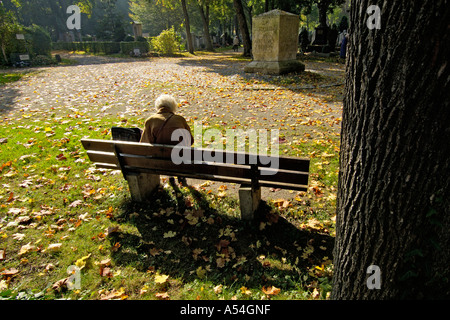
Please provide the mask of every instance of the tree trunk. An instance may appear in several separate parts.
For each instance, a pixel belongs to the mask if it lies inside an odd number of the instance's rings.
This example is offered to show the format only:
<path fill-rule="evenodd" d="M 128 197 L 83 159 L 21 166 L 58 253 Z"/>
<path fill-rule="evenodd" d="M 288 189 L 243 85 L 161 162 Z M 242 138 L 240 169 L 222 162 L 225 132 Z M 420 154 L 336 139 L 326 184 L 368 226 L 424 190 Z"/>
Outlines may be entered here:
<path fill-rule="evenodd" d="M 8 59 L 6 54 L 5 47 L 4 43 L 2 41 L 1 45 L 2 53 L 5 63 L 8 64 Z"/>
<path fill-rule="evenodd" d="M 191 32 L 190 33 L 190 28 L 189 17 L 186 5 L 186 0 L 181 0 L 182 4 L 182 7 L 185 20 L 185 27 L 187 40 L 188 46 L 188 52 L 192 54 L 194 53 L 194 49 Z"/>
<path fill-rule="evenodd" d="M 242 2 L 241 0 L 233 0 L 234 5 L 238 19 L 240 30 L 242 36 L 244 51 L 243 56 L 250 57 L 251 55 L 251 50 L 252 46 L 249 31 L 247 24 L 246 18 L 244 12 Z"/>
<path fill-rule="evenodd" d="M 209 30 L 209 1 L 206 1 L 206 15 L 203 8 L 203 4 L 198 2 L 198 6 L 200 14 L 202 19 L 203 27 L 203 31 L 206 42 L 206 50 L 210 51 L 214 51 L 213 47 Z"/>
<path fill-rule="evenodd" d="M 327 27 L 327 13 L 329 6 L 330 5 L 329 0 L 322 0 L 318 3 L 319 21 L 319 26 L 322 27 Z"/>
<path fill-rule="evenodd" d="M 450 296 L 450 232 L 450 156 L 450 65 L 447 60 L 450 55 L 450 7 L 447 0 L 377 1 L 381 11 L 381 30 L 369 29 L 365 22 L 373 16 L 365 12 L 373 2 L 369 0 L 357 0 L 351 7 L 346 86 L 343 111 L 337 208 L 332 299 L 394 299 L 441 298 Z M 376 279 L 367 270 L 373 264 L 380 268 L 380 288 L 369 289 L 368 283 Z"/>

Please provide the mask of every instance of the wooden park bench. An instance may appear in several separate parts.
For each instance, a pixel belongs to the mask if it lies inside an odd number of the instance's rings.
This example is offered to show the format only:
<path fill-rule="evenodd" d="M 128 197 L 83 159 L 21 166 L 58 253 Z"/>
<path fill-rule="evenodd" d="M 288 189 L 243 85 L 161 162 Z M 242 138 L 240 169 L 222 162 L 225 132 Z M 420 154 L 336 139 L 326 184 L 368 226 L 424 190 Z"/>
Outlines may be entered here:
<path fill-rule="evenodd" d="M 242 219 L 249 220 L 253 219 L 261 199 L 261 187 L 268 187 L 302 191 L 307 191 L 309 174 L 309 159 L 285 157 L 256 156 L 250 153 L 223 151 L 213 151 L 209 149 L 153 144 L 135 142 L 112 140 L 82 139 L 82 143 L 90 160 L 99 168 L 121 170 L 124 177 L 128 182 L 129 188 L 133 201 L 144 202 L 149 196 L 160 184 L 160 175 L 177 176 L 204 180 L 219 181 L 240 184 L 239 195 L 241 214 Z M 187 163 L 175 164 L 172 160 L 172 151 L 192 160 Z M 211 159 L 212 155 L 216 161 L 198 161 L 198 159 Z M 270 161 L 278 161 L 278 169 L 270 166 L 275 162 Z"/>

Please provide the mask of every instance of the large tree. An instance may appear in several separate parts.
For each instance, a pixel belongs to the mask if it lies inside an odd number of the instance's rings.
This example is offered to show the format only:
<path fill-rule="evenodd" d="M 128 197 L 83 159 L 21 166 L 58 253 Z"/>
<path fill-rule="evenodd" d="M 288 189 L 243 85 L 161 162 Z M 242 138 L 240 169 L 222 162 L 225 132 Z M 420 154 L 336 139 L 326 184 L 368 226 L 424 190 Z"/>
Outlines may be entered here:
<path fill-rule="evenodd" d="M 251 55 L 252 44 L 251 42 L 249 30 L 246 18 L 243 7 L 242 0 L 233 0 L 234 7 L 236 11 L 237 18 L 238 18 L 239 27 L 242 37 L 244 50 L 243 55 L 244 56 L 250 57 Z"/>
<path fill-rule="evenodd" d="M 186 0 L 181 0 L 182 7 L 183 11 L 184 19 L 185 21 L 184 22 L 186 33 L 188 49 L 188 52 L 192 54 L 194 53 L 194 48 L 192 36 L 190 27 L 190 23 L 189 16 L 186 4 Z"/>
<path fill-rule="evenodd" d="M 206 43 L 206 49 L 209 51 L 214 51 L 211 38 L 209 25 L 210 23 L 210 0 L 198 0 L 197 3 L 203 26 L 203 32 Z"/>
<path fill-rule="evenodd" d="M 450 63 L 450 0 L 377 1 L 369 0 L 355 0 L 351 7 L 346 87 L 343 112 L 337 209 L 333 291 L 331 297 L 335 299 L 384 299 L 450 297 L 450 291 L 450 210 Z M 372 265 L 378 266 L 380 271 L 380 289 L 369 289 L 376 279 L 376 273 L 367 268 Z M 366 9 L 375 4 L 381 9 L 380 29 L 374 28 L 376 11 Z"/>

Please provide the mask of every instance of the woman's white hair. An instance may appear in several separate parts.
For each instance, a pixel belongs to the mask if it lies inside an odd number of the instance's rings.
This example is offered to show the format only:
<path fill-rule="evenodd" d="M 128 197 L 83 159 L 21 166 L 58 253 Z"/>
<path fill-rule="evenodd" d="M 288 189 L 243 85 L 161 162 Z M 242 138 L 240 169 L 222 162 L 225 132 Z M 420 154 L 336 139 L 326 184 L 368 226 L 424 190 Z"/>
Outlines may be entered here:
<path fill-rule="evenodd" d="M 156 99 L 155 103 L 155 107 L 158 111 L 159 110 L 165 107 L 166 108 L 170 110 L 171 112 L 175 112 L 177 108 L 178 104 L 177 100 L 172 96 L 171 95 L 163 94 Z"/>

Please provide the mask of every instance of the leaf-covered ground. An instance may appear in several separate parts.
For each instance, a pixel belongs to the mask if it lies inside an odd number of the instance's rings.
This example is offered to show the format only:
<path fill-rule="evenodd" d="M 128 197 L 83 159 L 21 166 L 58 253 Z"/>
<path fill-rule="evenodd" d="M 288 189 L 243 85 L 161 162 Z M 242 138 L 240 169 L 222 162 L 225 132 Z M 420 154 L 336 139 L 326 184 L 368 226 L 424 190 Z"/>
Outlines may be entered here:
<path fill-rule="evenodd" d="M 78 62 L 66 66 L 42 68 L 0 87 L 0 185 L 0 296 L 11 299 L 51 299 L 60 297 L 78 299 L 307 299 L 325 298 L 330 289 L 335 208 L 344 65 L 338 61 L 305 57 L 306 73 L 283 76 L 268 76 L 244 73 L 243 68 L 248 61 L 231 52 L 172 58 L 129 59 L 69 54 L 63 56 Z M 162 93 L 171 93 L 181 100 L 180 114 L 186 117 L 190 125 L 201 122 L 204 128 L 239 129 L 280 129 L 280 154 L 311 158 L 311 175 L 309 192 L 304 193 L 263 188 L 263 205 L 258 219 L 252 223 L 240 221 L 235 185 L 189 179 L 190 188 L 171 187 L 164 179 L 160 189 L 146 206 L 130 202 L 126 183 L 120 173 L 94 169 L 79 141 L 83 137 L 110 139 L 110 126 L 142 126 L 146 117 L 152 112 L 155 98 Z M 74 264 L 80 269 L 80 289 L 67 289 L 68 268 Z"/>

